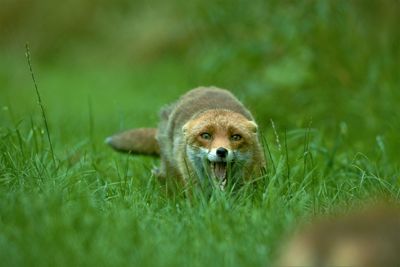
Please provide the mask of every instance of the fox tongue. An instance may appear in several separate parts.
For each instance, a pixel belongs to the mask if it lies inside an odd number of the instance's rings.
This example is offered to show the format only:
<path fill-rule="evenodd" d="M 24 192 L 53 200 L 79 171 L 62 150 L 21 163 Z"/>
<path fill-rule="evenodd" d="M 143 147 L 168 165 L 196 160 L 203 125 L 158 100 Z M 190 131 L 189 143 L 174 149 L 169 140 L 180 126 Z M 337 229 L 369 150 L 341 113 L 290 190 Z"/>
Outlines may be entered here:
<path fill-rule="evenodd" d="M 222 181 L 223 180 L 226 178 L 226 163 L 224 162 L 218 162 L 214 163 L 214 173 L 216 177 L 217 178 Z"/>

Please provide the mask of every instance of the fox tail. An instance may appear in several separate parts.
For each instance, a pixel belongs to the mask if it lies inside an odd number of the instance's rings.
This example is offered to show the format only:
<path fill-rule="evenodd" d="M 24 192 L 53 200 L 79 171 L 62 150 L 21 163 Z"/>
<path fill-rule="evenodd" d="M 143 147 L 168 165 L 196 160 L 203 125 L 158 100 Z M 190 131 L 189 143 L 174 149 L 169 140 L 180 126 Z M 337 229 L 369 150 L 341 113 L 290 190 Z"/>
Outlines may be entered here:
<path fill-rule="evenodd" d="M 138 128 L 125 131 L 111 136 L 106 138 L 105 142 L 117 151 L 122 152 L 133 154 L 149 155 L 154 156 L 159 156 L 160 152 L 159 145 L 156 138 L 157 130 L 156 128 Z"/>

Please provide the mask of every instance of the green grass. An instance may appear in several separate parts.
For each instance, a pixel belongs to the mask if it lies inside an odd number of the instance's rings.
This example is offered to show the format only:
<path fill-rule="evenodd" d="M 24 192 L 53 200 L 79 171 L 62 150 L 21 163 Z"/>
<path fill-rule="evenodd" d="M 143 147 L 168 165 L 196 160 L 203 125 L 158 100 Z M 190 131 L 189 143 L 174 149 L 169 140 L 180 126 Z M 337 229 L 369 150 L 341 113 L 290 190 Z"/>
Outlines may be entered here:
<path fill-rule="evenodd" d="M 136 96 L 135 91 L 121 89 L 113 98 L 117 104 L 107 104 L 113 92 L 102 95 L 102 89 L 94 85 L 100 94 L 87 90 L 87 97 L 72 94 L 66 89 L 74 84 L 87 84 L 92 74 L 88 73 L 82 78 L 62 70 L 47 71 L 39 69 L 39 87 L 42 91 L 57 161 L 53 164 L 39 108 L 29 78 L 23 86 L 33 91 L 18 95 L 8 94 L 8 104 L 2 103 L 2 113 L 0 169 L 0 257 L 4 265 L 40 265 L 187 266 L 266 266 L 274 260 L 284 234 L 310 215 L 331 212 L 338 206 L 372 196 L 383 195 L 397 198 L 399 193 L 396 168 L 386 159 L 386 153 L 380 142 L 371 144 L 381 155 L 373 161 L 360 151 L 353 151 L 343 144 L 347 132 L 342 128 L 333 140 L 319 128 L 297 128 L 280 131 L 278 121 L 274 122 L 276 133 L 271 124 L 263 129 L 272 157 L 269 161 L 268 173 L 259 187 L 243 190 L 237 194 L 214 195 L 209 199 L 199 197 L 191 202 L 180 194 L 168 197 L 163 186 L 150 176 L 150 169 L 158 160 L 117 154 L 101 142 L 104 137 L 123 128 L 156 123 L 156 113 L 163 100 L 146 93 Z M 109 76 L 110 83 L 136 84 L 128 76 L 120 73 Z M 178 90 L 165 96 L 166 102 L 180 94 Z M 169 81 L 158 81 L 175 84 L 175 75 L 167 74 Z M 24 106 L 15 97 L 27 95 Z M 64 87 L 54 90 L 56 82 Z"/>
<path fill-rule="evenodd" d="M 190 4 L 175 2 L 166 10 L 121 2 L 110 10 L 117 20 L 111 24 L 100 15 L 109 7 L 99 6 L 96 19 L 82 22 L 85 26 L 76 34 L 68 23 L 82 21 L 72 19 L 59 21 L 64 32 L 42 17 L 48 31 L 41 31 L 36 40 L 31 40 L 33 67 L 46 112 L 56 160 L 53 162 L 42 116 L 24 54 L 24 42 L 18 42 L 27 30 L 38 28 L 40 7 L 20 16 L 32 18 L 19 23 L 14 37 L 0 43 L 0 143 L 0 265 L 17 266 L 273 266 L 286 235 L 301 222 L 315 215 L 335 213 L 338 208 L 347 209 L 366 199 L 388 197 L 398 201 L 400 194 L 399 184 L 400 116 L 398 110 L 400 79 L 398 74 L 400 58 L 398 4 L 379 4 L 373 1 L 358 2 L 336 1 L 333 5 L 326 1 L 313 2 L 257 1 L 251 6 L 244 0 L 225 10 L 226 2 L 201 3 L 194 10 Z M 215 193 L 209 198 L 198 196 L 189 201 L 180 190 L 172 197 L 150 174 L 151 167 L 159 163 L 157 159 L 117 154 L 103 143 L 104 138 L 123 129 L 156 125 L 159 109 L 189 89 L 200 85 L 215 85 L 231 89 L 253 112 L 265 138 L 265 150 L 268 160 L 268 172 L 256 187 L 246 186 L 236 194 Z M 147 26 L 142 31 L 135 28 L 131 51 L 126 32 L 137 23 Z M 167 35 L 155 39 L 164 23 L 169 24 Z M 63 32 L 72 39 L 60 45 Z M 84 12 L 76 15 L 81 19 L 91 18 Z M 120 15 L 122 8 L 131 16 Z M 22 25 L 34 25 L 25 29 Z"/>

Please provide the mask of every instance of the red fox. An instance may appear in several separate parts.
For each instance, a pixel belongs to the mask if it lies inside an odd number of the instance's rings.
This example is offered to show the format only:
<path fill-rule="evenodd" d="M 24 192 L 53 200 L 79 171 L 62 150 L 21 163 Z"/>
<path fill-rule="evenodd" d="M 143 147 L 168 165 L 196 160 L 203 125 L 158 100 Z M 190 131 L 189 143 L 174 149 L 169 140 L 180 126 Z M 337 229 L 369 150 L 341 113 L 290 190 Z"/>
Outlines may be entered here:
<path fill-rule="evenodd" d="M 157 155 L 161 156 L 161 164 L 160 168 L 152 171 L 160 178 L 175 177 L 186 182 L 202 182 L 210 180 L 222 189 L 226 186 L 228 180 L 235 181 L 242 178 L 248 180 L 255 176 L 260 174 L 265 164 L 265 160 L 258 134 L 258 127 L 251 114 L 233 94 L 226 90 L 213 87 L 199 87 L 188 92 L 179 98 L 177 102 L 162 109 L 160 115 L 160 122 L 158 128 L 142 128 L 130 130 L 107 138 L 106 142 L 117 150 L 134 154 Z"/>

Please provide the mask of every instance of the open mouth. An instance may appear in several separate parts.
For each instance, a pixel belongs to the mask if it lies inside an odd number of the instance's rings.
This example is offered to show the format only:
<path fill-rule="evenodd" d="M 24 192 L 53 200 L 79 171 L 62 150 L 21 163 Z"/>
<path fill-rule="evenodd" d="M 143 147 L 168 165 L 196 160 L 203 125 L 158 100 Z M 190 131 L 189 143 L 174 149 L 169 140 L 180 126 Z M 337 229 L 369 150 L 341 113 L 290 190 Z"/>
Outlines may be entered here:
<path fill-rule="evenodd" d="M 218 183 L 221 190 L 224 190 L 225 187 L 227 182 L 227 163 L 225 162 L 210 162 L 210 164 L 213 175 L 216 179 Z"/>

